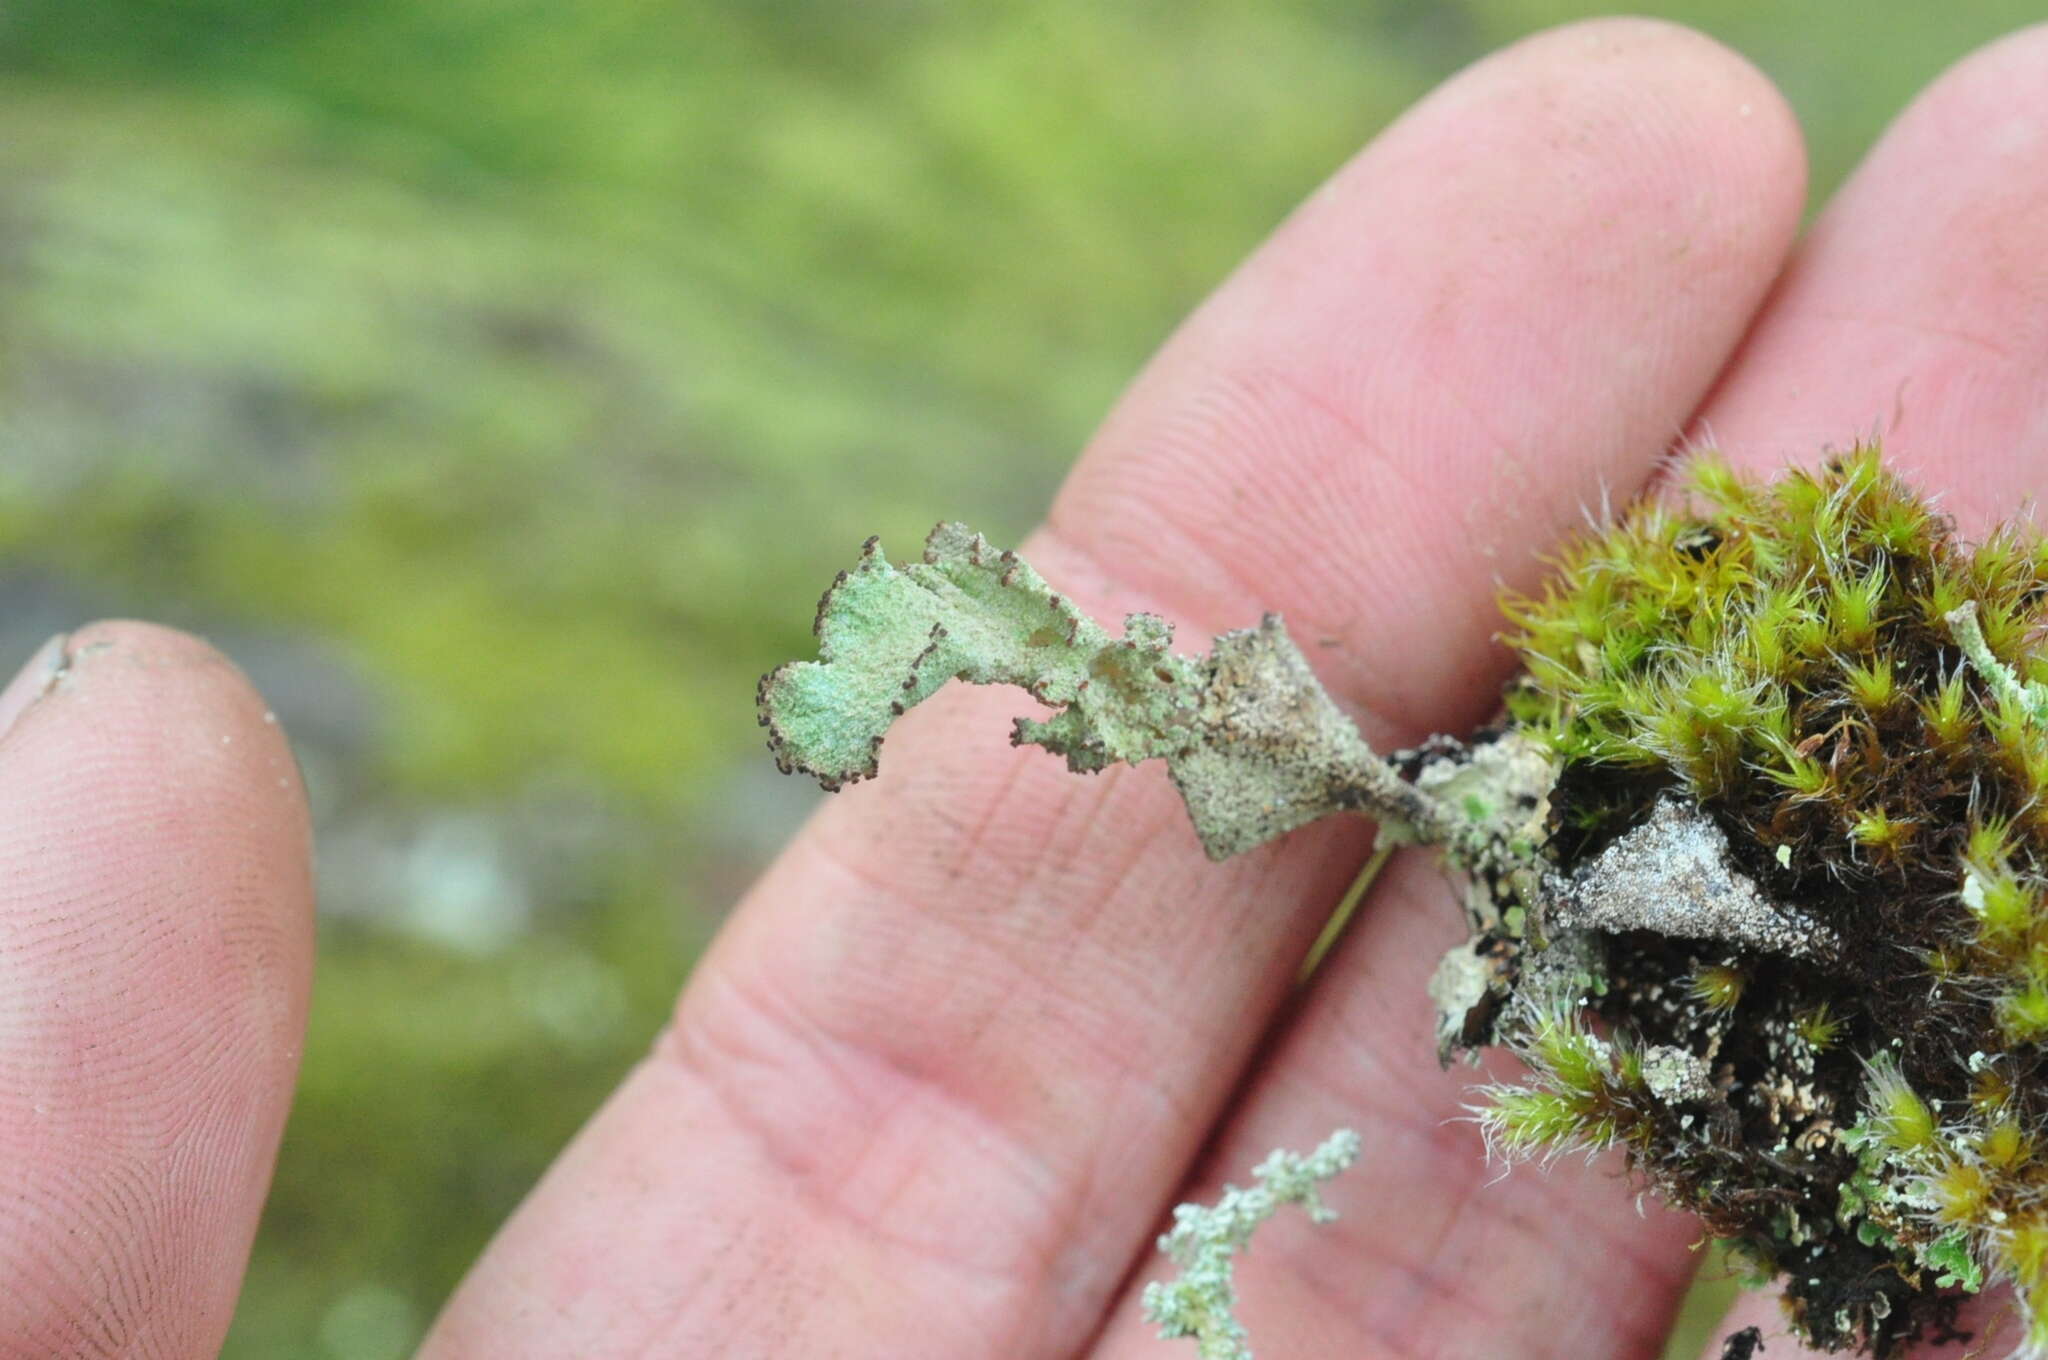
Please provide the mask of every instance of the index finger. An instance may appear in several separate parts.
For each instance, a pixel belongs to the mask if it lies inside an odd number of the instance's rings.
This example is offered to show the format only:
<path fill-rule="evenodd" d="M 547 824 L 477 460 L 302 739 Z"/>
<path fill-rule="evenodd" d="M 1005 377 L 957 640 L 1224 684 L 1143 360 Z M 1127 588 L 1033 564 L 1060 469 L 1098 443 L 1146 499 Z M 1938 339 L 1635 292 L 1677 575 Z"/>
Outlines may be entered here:
<path fill-rule="evenodd" d="M 912 713 L 883 756 L 887 778 L 840 795 L 769 872 L 698 969 L 669 1033 L 517 1215 L 441 1320 L 428 1354 L 630 1353 L 642 1347 L 777 1355 L 850 1343 L 876 1355 L 1071 1354 L 1085 1339 L 1237 1078 L 1308 942 L 1366 847 L 1362 825 L 1321 826 L 1225 866 L 1206 864 L 1159 770 L 1115 770 L 1089 782 L 1002 742 L 1014 696 L 952 693 Z M 1476 66 L 1418 106 L 1319 191 L 1183 329 L 1117 408 L 1028 552 L 1050 581 L 1100 615 L 1148 607 L 1199 630 L 1246 623 L 1277 607 L 1376 743 L 1470 722 L 1490 706 L 1502 663 L 1490 645 L 1495 578 L 1524 579 L 1600 478 L 1632 487 L 1705 389 L 1773 276 L 1796 223 L 1801 186 L 1797 140 L 1776 97 L 1750 68 L 1700 37 L 1660 24 L 1609 21 L 1549 33 Z"/>

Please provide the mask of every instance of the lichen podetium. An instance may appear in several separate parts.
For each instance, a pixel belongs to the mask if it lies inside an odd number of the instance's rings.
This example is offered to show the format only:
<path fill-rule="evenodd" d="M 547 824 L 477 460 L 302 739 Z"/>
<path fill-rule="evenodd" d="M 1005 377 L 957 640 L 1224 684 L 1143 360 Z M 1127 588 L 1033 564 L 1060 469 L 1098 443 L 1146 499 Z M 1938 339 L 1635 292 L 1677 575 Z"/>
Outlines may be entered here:
<path fill-rule="evenodd" d="M 763 680 L 760 707 L 778 761 L 833 786 L 872 775 L 888 721 L 950 679 L 1021 685 L 1056 715 L 1018 722 L 1015 738 L 1064 754 L 1075 770 L 1163 757 L 1212 857 L 1238 853 L 1329 813 L 1367 813 L 1393 841 L 1432 845 L 1462 884 L 1469 935 L 1429 979 L 1442 1057 L 1501 1044 L 1528 1063 L 1523 1083 L 1481 1088 L 1477 1120 L 1495 1152 L 1518 1157 L 1618 1148 L 1652 1190 L 1697 1217 L 1761 1277 L 1780 1277 L 1790 1322 L 1812 1346 L 1887 1356 L 1918 1339 L 1950 1337 L 1960 1300 L 1991 1282 L 2011 1281 L 2024 1314 L 2022 1352 L 2048 1357 L 2048 650 L 2036 642 L 2048 596 L 2048 547 L 2029 530 L 2007 526 L 1973 546 L 1864 446 L 1811 471 L 1753 483 L 1710 455 L 1693 459 L 1679 495 L 1640 503 L 1613 526 L 1567 546 L 1538 594 L 1505 598 L 1506 641 L 1522 662 L 1497 727 L 1380 757 L 1321 689 L 1277 618 L 1220 639 L 1207 658 L 1175 656 L 1165 622 L 1138 614 L 1113 638 L 1018 561 L 955 525 L 936 529 L 921 563 L 892 568 L 872 544 L 820 606 L 821 662 L 786 665 Z"/>

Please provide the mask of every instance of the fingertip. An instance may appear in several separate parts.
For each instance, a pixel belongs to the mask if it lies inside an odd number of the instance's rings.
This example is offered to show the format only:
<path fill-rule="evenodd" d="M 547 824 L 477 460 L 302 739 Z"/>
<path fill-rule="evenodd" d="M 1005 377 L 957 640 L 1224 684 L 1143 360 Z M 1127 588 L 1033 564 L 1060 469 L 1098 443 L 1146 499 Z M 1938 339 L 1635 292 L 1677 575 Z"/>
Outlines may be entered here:
<path fill-rule="evenodd" d="M 2048 108 L 2048 87 L 2043 87 L 2043 66 L 2048 63 L 2048 21 L 2023 27 L 1981 46 L 1955 61 L 1922 92 L 1915 104 L 1923 110 L 1937 109 L 1966 121 L 1952 130 L 1983 134 L 1987 119 L 2009 125 L 2012 131 L 2034 137 L 2042 136 L 2038 120 Z"/>
<path fill-rule="evenodd" d="M 1773 259 L 1783 254 L 1797 230 L 1805 202 L 1808 168 L 1804 137 L 1795 112 L 1775 83 L 1742 53 L 1691 27 L 1664 19 L 1622 16 L 1590 19 L 1539 32 L 1488 60 L 1517 56 L 1554 88 L 1556 97 L 1580 101 L 1599 132 L 1614 118 L 1639 125 L 1637 140 L 1615 139 L 1615 154 L 1637 153 L 1642 176 L 1655 182 L 1668 203 L 1690 188 L 1701 225 L 1722 228 L 1735 250 L 1765 248 Z"/>
<path fill-rule="evenodd" d="M 1705 411 L 1720 447 L 1739 463 L 1770 470 L 1866 438 L 1881 437 L 1892 466 L 1942 494 L 1944 508 L 1971 535 L 2009 517 L 2017 500 L 2040 489 L 2038 440 L 2048 408 L 2034 375 L 2048 351 L 2048 25 L 2035 25 L 1982 47 L 1953 64 L 1899 114 L 1819 217 L 1767 309 Z"/>
<path fill-rule="evenodd" d="M 195 780 L 194 795 L 238 797 L 259 792 L 267 816 L 306 837 L 307 816 L 303 785 L 283 729 L 274 713 L 235 663 L 201 637 L 160 625 L 131 619 L 93 622 L 61 638 L 61 652 L 37 699 L 22 717 L 71 724 L 74 731 L 100 733 L 108 756 L 146 755 L 175 762 L 182 776 Z"/>
<path fill-rule="evenodd" d="M 193 637 L 149 624 L 109 621 L 71 634 L 58 665 L 0 743 L 0 1279 L 0 1335 L 33 1339 L 37 1353 L 212 1355 L 226 1329 L 295 1079 L 310 978 L 312 900 L 306 802 L 282 731 L 246 678 L 218 652 Z"/>
<path fill-rule="evenodd" d="M 1681 26 L 1650 20 L 1598 20 L 1543 31 L 1446 81 L 1337 171 L 1169 342 L 1107 421 L 1051 512 L 1055 533 L 1178 622 L 1216 629 L 1277 609 L 1299 630 L 1327 637 L 1325 680 L 1390 722 L 1372 737 L 1400 741 L 1490 704 L 1494 589 L 1535 580 L 1542 552 L 1575 527 L 1601 484 L 1632 494 L 1713 384 L 1781 271 L 1804 211 L 1806 157 L 1795 118 L 1769 80 L 1729 48 Z M 1435 642 L 1413 666 L 1376 643 L 1396 611 L 1360 601 L 1360 582 L 1408 619 L 1428 619 Z"/>

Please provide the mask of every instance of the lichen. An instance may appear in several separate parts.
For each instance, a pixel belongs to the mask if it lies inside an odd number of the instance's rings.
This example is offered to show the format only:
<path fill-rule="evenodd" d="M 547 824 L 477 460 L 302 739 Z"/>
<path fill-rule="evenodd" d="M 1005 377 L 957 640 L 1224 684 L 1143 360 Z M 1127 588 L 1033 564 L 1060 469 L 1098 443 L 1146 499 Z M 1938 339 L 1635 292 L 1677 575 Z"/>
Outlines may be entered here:
<path fill-rule="evenodd" d="M 1319 684 L 1277 617 L 1218 638 L 1211 655 L 1197 660 L 1171 652 L 1172 626 L 1153 614 L 1131 614 L 1120 640 L 1087 617 L 1011 551 L 996 549 L 964 526 L 947 522 L 931 531 L 921 561 L 894 568 L 871 538 L 853 569 L 841 573 L 820 604 L 816 622 L 821 661 L 786 664 L 762 679 L 759 714 L 781 769 L 812 774 L 828 791 L 876 775 L 884 733 L 895 719 L 952 680 L 1017 686 L 1056 713 L 1048 719 L 1017 718 L 1011 739 L 1062 754 L 1077 773 L 1163 757 L 1211 857 L 1226 858 L 1338 810 L 1369 810 L 1404 835 L 1441 839 L 1458 815 L 1398 776 L 1374 753 Z"/>
<path fill-rule="evenodd" d="M 1287 1204 L 1300 1205 L 1313 1223 L 1327 1223 L 1336 1216 L 1320 1199 L 1319 1186 L 1348 1168 L 1357 1158 L 1362 1142 L 1354 1131 L 1338 1130 L 1306 1156 L 1277 1149 L 1255 1168 L 1253 1187 L 1226 1186 L 1214 1206 L 1186 1203 L 1175 1208 L 1173 1228 L 1159 1239 L 1158 1247 L 1180 1270 L 1174 1281 L 1148 1283 L 1141 1298 L 1146 1319 L 1160 1328 L 1163 1339 L 1194 1339 L 1202 1360 L 1254 1360 L 1245 1331 L 1235 1314 L 1234 1257 L 1246 1247 L 1256 1229 Z"/>
<path fill-rule="evenodd" d="M 821 665 L 785 667 L 763 683 L 763 714 L 779 759 L 832 785 L 871 774 L 886 721 L 952 677 L 1021 685 L 1056 713 L 1017 731 L 1089 771 L 1113 760 L 1166 759 L 1211 855 L 1236 853 L 1328 812 L 1367 812 L 1400 840 L 1434 845 L 1463 883 L 1468 935 L 1429 979 L 1441 1056 L 1498 1044 L 1526 1060 L 1527 1080 L 1480 1090 L 1477 1121 L 1496 1154 L 1513 1157 L 1619 1148 L 1648 1187 L 1694 1215 L 1760 1275 L 1780 1275 L 1794 1330 L 1813 1347 L 1889 1356 L 1917 1339 L 1952 1337 L 1959 1300 L 2000 1279 L 2017 1287 L 2027 1354 L 2048 1355 L 2048 652 L 2035 641 L 2048 595 L 2048 546 L 2015 527 L 1970 546 L 1867 447 L 1761 485 L 1709 457 L 1695 461 L 1681 493 L 1635 506 L 1612 527 L 1566 546 L 1540 593 L 1506 598 L 1507 642 L 1521 662 L 1500 727 L 1381 758 L 1364 745 L 1272 616 L 1198 660 L 1171 655 L 1164 623 L 1135 615 L 1113 640 L 1009 555 L 950 525 L 936 531 L 923 562 L 896 572 L 872 545 L 820 610 Z"/>
<path fill-rule="evenodd" d="M 1736 866 L 1727 834 L 1704 810 L 1687 799 L 1667 796 L 1657 800 L 1647 820 L 1620 835 L 1570 874 L 1551 874 L 1541 895 L 1546 929 L 1594 930 L 1609 935 L 1641 931 L 1676 940 L 1720 941 L 1744 950 L 1795 956 L 1834 955 L 1841 945 L 1832 931 L 1794 909 L 1768 900 L 1751 877 Z M 1739 996 L 1740 973 L 1724 969 Z M 1737 997 L 1731 996 L 1716 1009 L 1731 1007 Z"/>

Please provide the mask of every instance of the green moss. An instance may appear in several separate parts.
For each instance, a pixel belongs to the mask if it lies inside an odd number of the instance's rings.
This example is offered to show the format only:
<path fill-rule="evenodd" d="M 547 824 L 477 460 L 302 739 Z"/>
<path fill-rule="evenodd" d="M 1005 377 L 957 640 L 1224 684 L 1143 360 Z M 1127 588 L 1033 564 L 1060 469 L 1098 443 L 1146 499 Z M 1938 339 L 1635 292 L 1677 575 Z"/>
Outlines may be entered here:
<path fill-rule="evenodd" d="M 1623 1143 L 1644 1144 L 1652 1133 L 1645 1111 L 1650 1099 L 1642 1054 L 1626 1043 L 1614 1044 L 1581 1029 L 1572 1013 L 1560 1012 L 1542 1019 L 1520 1050 L 1539 1078 L 1527 1088 L 1491 1088 L 1479 1118 L 1490 1143 L 1505 1155 L 1516 1156 L 1579 1149 L 1598 1151 Z"/>
<path fill-rule="evenodd" d="M 1546 853 L 1569 869 L 1640 823 L 1660 797 L 1695 805 L 1727 835 L 1731 857 L 1774 902 L 1829 932 L 1822 964 L 1616 934 L 1603 940 L 1616 999 L 1583 998 L 1607 1017 L 1616 1042 L 1714 1057 L 1714 1083 L 1640 1112 L 1651 1131 L 1631 1147 L 1638 1170 L 1764 1260 L 1800 1250 L 1787 1304 L 1809 1342 L 1886 1354 L 1949 1319 L 1955 1297 L 2000 1276 L 2016 1283 L 2030 1312 L 2029 1344 L 2048 1342 L 2048 1288 L 2039 1205 L 2048 1189 L 2048 1164 L 2037 1153 L 2048 1112 L 2048 732 L 2048 659 L 2033 639 L 2048 597 L 2047 551 L 2031 532 L 2006 526 L 1972 548 L 1867 446 L 1818 469 L 1753 484 L 1711 458 L 1693 465 L 1677 497 L 1635 509 L 1616 527 L 1566 549 L 1544 591 L 1505 602 L 1524 673 L 1508 695 L 1511 719 L 1558 756 L 1563 814 Z M 1527 1089 L 1496 1096 L 1523 1144 L 1584 1142 L 1584 1134 L 1554 1116 L 1560 1077 L 1551 1054 L 1524 1043 L 1536 1075 Z M 1831 1220 L 1786 1210 L 1787 1203 L 1833 1204 Z M 1678 988 L 1690 1008 L 1653 1001 Z M 1728 1163 L 1730 1139 L 1755 1159 Z"/>

